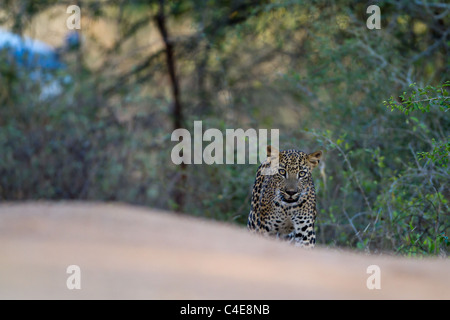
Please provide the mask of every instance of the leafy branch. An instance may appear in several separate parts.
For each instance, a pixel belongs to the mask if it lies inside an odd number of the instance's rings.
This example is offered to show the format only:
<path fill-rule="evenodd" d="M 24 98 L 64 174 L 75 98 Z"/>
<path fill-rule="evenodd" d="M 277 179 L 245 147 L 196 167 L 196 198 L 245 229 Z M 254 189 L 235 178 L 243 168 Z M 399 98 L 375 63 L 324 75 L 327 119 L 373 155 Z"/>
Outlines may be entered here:
<path fill-rule="evenodd" d="M 400 102 L 395 101 L 392 95 L 389 100 L 383 102 L 384 105 L 393 111 L 396 109 L 407 115 L 408 115 L 414 111 L 420 111 L 423 113 L 432 111 L 432 107 L 438 106 L 440 111 L 447 112 L 449 108 L 450 97 L 446 87 L 450 87 L 450 81 L 446 81 L 443 85 L 435 87 L 429 85 L 423 88 L 418 87 L 415 83 L 411 84 L 409 88 L 414 88 L 408 96 L 406 92 L 404 92 L 399 96 Z M 450 143 L 448 135 L 443 140 L 439 141 L 432 139 L 431 143 L 433 148 L 430 152 L 419 152 L 418 154 L 420 159 L 428 159 L 437 164 L 443 167 L 447 167 L 449 161 L 450 147 Z M 412 117 L 410 118 L 416 121 L 416 118 Z"/>
<path fill-rule="evenodd" d="M 442 86 L 434 87 L 430 85 L 423 88 L 418 87 L 415 83 L 411 84 L 409 88 L 414 88 L 408 95 L 406 91 L 399 96 L 400 102 L 396 101 L 392 95 L 389 100 L 382 101 L 384 105 L 393 111 L 396 109 L 407 115 L 414 111 L 430 112 L 432 106 L 439 106 L 440 111 L 447 112 L 449 108 L 450 99 L 449 92 L 445 88 L 450 86 L 450 81 L 446 81 Z"/>

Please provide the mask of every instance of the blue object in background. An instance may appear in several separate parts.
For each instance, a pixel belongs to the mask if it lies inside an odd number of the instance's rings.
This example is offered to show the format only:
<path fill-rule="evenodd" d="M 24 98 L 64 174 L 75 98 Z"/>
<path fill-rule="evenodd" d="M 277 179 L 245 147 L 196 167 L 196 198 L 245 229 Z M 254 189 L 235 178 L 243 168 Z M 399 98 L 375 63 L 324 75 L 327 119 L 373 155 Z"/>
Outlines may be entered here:
<path fill-rule="evenodd" d="M 18 66 L 33 69 L 38 68 L 48 70 L 54 70 L 64 68 L 64 64 L 60 60 L 58 50 L 41 41 L 32 39 L 28 37 L 21 37 L 8 31 L 0 29 L 0 50 L 4 50 L 6 49 L 9 55 Z"/>
<path fill-rule="evenodd" d="M 70 50 L 78 49 L 81 43 L 79 33 L 75 32 L 69 33 L 65 39 L 65 45 L 60 48 L 55 48 L 41 41 L 24 36 L 23 37 L 3 29 L 0 29 L 0 53 L 6 52 L 6 54 L 0 56 L 0 59 L 6 58 L 9 63 L 17 67 L 17 72 L 33 81 L 39 82 L 41 89 L 39 100 L 45 100 L 56 96 L 62 93 L 62 87 L 61 82 L 70 83 L 71 79 L 69 75 L 56 78 L 55 71 L 64 70 L 67 66 L 61 61 L 60 56 L 64 53 Z"/>

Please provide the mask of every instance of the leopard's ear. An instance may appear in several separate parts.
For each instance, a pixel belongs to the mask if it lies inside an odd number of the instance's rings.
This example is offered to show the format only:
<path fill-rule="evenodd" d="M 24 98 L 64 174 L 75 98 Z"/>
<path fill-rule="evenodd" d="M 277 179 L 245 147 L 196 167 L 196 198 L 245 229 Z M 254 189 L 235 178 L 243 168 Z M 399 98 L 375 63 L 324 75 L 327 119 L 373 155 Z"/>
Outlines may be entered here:
<path fill-rule="evenodd" d="M 319 151 L 314 152 L 308 155 L 308 162 L 310 163 L 311 169 L 314 169 L 319 163 L 322 156 L 322 151 L 319 150 Z"/>
<path fill-rule="evenodd" d="M 268 145 L 266 149 L 267 153 L 267 158 L 265 163 L 268 164 L 268 167 L 263 168 L 262 175 L 271 175 L 275 174 L 278 170 L 279 164 L 279 154 L 280 154 L 278 149 L 270 145 Z"/>
<path fill-rule="evenodd" d="M 276 148 L 270 145 L 268 145 L 267 148 L 267 158 L 271 158 L 278 157 L 279 153 L 279 150 Z"/>

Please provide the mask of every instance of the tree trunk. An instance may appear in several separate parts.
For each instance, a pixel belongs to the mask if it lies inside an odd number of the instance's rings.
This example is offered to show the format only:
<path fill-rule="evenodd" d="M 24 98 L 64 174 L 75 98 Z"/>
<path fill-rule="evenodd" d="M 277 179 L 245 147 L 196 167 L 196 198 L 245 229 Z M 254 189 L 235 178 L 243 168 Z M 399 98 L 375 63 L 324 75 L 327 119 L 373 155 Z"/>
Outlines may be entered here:
<path fill-rule="evenodd" d="M 157 26 L 163 40 L 165 46 L 166 62 L 170 79 L 173 99 L 172 120 L 173 118 L 173 129 L 182 128 L 184 120 L 183 121 L 182 106 L 180 98 L 179 82 L 176 73 L 174 54 L 174 47 L 169 37 L 166 25 L 166 17 L 164 11 L 165 0 L 159 0 L 159 11 L 155 18 Z M 176 211 L 183 211 L 184 205 L 184 194 L 186 179 L 186 164 L 182 163 L 180 166 L 180 174 L 176 176 L 177 181 L 174 182 L 173 198 L 177 206 Z"/>

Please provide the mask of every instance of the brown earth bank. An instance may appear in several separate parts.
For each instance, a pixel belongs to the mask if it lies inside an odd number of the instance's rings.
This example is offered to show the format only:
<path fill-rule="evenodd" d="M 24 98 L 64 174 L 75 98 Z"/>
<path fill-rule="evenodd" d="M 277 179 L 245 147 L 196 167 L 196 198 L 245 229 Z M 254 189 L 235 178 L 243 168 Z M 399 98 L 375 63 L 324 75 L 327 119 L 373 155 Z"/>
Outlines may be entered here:
<path fill-rule="evenodd" d="M 167 212 L 114 203 L 50 202 L 25 202 L 0 204 L 0 299 L 423 299 L 450 299 L 450 261 L 436 258 L 425 259 L 359 254 L 316 247 L 313 251 L 297 248 L 276 240 L 250 235 L 245 228 Z M 66 270 L 71 265 L 79 265 L 81 289 L 68 290 L 67 280 L 74 275 Z M 378 266 L 380 273 L 380 289 L 369 289 L 367 285 L 368 278 L 374 276 L 366 271 L 372 265 Z"/>

